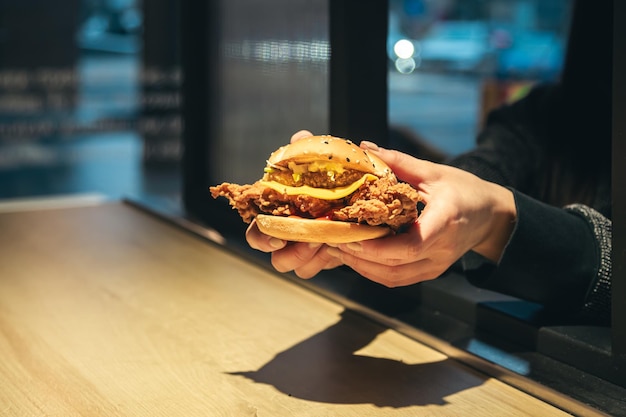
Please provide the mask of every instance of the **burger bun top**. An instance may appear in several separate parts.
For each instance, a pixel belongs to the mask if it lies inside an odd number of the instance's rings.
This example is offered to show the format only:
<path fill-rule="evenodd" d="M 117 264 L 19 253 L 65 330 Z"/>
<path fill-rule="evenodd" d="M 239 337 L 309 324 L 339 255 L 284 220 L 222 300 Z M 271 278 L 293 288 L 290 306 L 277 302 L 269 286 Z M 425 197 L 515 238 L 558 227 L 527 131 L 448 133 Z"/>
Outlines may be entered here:
<path fill-rule="evenodd" d="M 351 169 L 375 175 L 380 178 L 393 174 L 387 164 L 379 158 L 356 145 L 352 141 L 328 135 L 321 135 L 304 138 L 296 141 L 292 143 L 281 147 L 272 153 L 268 159 L 270 165 L 287 167 L 292 162 L 299 164 L 311 163 L 317 161 L 326 161 L 339 163 L 346 169 Z"/>

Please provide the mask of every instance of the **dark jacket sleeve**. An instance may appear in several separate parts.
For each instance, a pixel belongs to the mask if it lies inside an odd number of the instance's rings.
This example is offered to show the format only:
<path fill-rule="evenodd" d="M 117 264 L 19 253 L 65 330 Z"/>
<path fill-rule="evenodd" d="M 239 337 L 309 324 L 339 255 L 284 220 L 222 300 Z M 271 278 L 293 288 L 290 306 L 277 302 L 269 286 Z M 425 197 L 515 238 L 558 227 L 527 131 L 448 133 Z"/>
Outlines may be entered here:
<path fill-rule="evenodd" d="M 498 265 L 470 262 L 476 255 L 471 253 L 463 258 L 464 265 L 476 264 L 465 269 L 469 280 L 476 285 L 540 303 L 560 311 L 584 313 L 602 321 L 608 321 L 610 316 L 610 261 L 611 239 L 610 202 L 610 175 L 605 175 L 604 168 L 609 165 L 605 160 L 608 154 L 604 148 L 606 132 L 598 129 L 592 136 L 588 133 L 586 120 L 573 118 L 561 90 L 557 88 L 542 87 L 536 89 L 525 99 L 492 112 L 485 127 L 478 137 L 477 148 L 452 160 L 450 164 L 473 173 L 486 180 L 500 184 L 513 190 L 518 212 L 516 227 Z M 593 178 L 600 178 L 593 187 L 597 192 L 593 204 L 574 200 L 567 202 L 550 199 L 545 186 L 547 178 L 560 190 L 562 183 L 551 177 L 552 159 L 556 156 L 573 159 L 571 173 L 599 173 Z M 589 137 L 594 137 L 593 146 L 589 146 Z M 580 179 L 574 177 L 573 185 Z M 564 179 L 573 177 L 565 174 Z"/>
<path fill-rule="evenodd" d="M 595 230 L 593 224 L 584 212 L 584 208 L 561 209 L 540 202 L 514 190 L 514 194 L 518 213 L 516 226 L 498 265 L 483 264 L 478 268 L 467 268 L 466 274 L 470 282 L 477 286 L 490 289 L 540 303 L 558 311 L 592 315 L 597 319 L 605 320 L 609 313 L 610 280 L 605 279 L 610 273 L 610 250 L 600 244 L 598 233 L 607 232 Z"/>

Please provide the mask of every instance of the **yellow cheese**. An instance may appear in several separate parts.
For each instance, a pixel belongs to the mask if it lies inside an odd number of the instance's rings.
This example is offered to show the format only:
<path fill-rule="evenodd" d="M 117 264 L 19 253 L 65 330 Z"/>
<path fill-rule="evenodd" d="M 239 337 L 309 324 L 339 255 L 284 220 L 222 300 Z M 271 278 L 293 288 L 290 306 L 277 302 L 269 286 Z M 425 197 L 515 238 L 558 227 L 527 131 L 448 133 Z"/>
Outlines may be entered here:
<path fill-rule="evenodd" d="M 271 188 L 281 193 L 289 195 L 308 195 L 317 198 L 327 200 L 334 200 L 343 198 L 353 193 L 367 180 L 373 181 L 377 179 L 377 177 L 371 174 L 364 174 L 359 180 L 347 186 L 339 187 L 328 189 L 316 188 L 305 185 L 297 187 L 284 185 L 274 181 L 261 181 L 261 184 L 269 188 Z"/>

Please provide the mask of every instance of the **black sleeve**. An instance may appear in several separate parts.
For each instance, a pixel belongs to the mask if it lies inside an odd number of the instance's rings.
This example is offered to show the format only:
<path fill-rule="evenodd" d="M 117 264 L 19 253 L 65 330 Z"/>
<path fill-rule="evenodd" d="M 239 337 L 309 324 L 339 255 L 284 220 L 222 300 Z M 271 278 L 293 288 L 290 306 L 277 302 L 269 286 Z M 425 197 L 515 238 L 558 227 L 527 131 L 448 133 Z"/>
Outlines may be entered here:
<path fill-rule="evenodd" d="M 586 202 L 576 200 L 562 201 L 545 192 L 555 155 L 573 159 L 580 157 L 582 170 L 575 164 L 563 179 L 571 178 L 578 172 L 586 175 L 601 171 L 607 166 L 606 133 L 601 129 L 590 135 L 586 127 L 588 120 L 574 117 L 560 87 L 543 86 L 533 90 L 525 99 L 492 112 L 485 127 L 478 137 L 477 148 L 449 162 L 453 166 L 469 171 L 484 179 L 510 188 L 514 193 L 518 214 L 517 225 L 498 266 L 479 261 L 479 267 L 466 268 L 467 277 L 475 285 L 534 301 L 564 312 L 580 312 L 608 322 L 610 315 L 610 236 L 611 232 L 610 209 L 610 174 L 595 177 L 605 179 L 597 181 L 593 187 L 598 192 L 594 201 Z M 464 256 L 463 263 L 468 266 L 475 253 Z M 555 182 L 555 189 L 564 189 L 567 182 Z M 592 147 L 588 141 L 582 142 L 581 136 L 594 139 Z M 567 208 L 575 202 L 583 209 Z M 570 184 L 577 184 L 578 178 L 574 177 Z"/>
<path fill-rule="evenodd" d="M 473 173 L 486 180 L 517 189 L 532 197 L 541 199 L 542 186 L 540 184 L 548 173 L 551 165 L 549 149 L 555 147 L 562 148 L 558 143 L 562 137 L 574 137 L 570 134 L 562 131 L 562 126 L 571 126 L 571 123 L 564 123 L 562 89 L 557 85 L 544 85 L 536 87 L 523 99 L 490 112 L 485 125 L 481 130 L 477 138 L 477 146 L 470 151 L 460 155 L 448 162 L 449 164 Z"/>
<path fill-rule="evenodd" d="M 581 105 L 576 101 L 571 101 L 561 85 L 541 85 L 532 89 L 528 95 L 520 100 L 492 111 L 477 138 L 477 147 L 452 159 L 449 164 L 473 173 L 486 180 L 518 190 L 531 197 L 557 207 L 563 207 L 569 204 L 582 203 L 594 208 L 607 217 L 611 218 L 610 183 L 611 140 L 610 121 L 591 112 L 586 116 L 579 115 Z"/>
<path fill-rule="evenodd" d="M 514 190 L 514 195 L 518 212 L 518 216 L 516 226 L 500 261 L 497 266 L 484 264 L 479 268 L 466 270 L 467 277 L 474 285 L 490 289 L 540 303 L 557 310 L 567 312 L 581 312 L 600 268 L 600 251 L 592 227 L 583 217 L 571 212 L 542 203 Z"/>

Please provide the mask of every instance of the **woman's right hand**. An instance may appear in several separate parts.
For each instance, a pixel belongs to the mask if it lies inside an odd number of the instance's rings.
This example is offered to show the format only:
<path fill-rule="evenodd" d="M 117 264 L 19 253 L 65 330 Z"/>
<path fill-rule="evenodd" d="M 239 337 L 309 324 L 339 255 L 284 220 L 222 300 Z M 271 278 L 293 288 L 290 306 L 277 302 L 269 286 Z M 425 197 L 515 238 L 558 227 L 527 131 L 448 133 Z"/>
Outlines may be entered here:
<path fill-rule="evenodd" d="M 384 149 L 368 142 L 362 142 L 360 146 L 384 160 L 401 180 L 408 182 L 419 191 L 426 205 L 420 217 L 406 233 L 352 244 L 343 244 L 332 248 L 324 244 L 295 243 L 278 240 L 262 234 L 253 221 L 245 237 L 252 248 L 272 253 L 272 265 L 280 272 L 293 271 L 302 278 L 310 278 L 322 270 L 347 265 L 365 277 L 389 287 L 408 285 L 437 277 L 466 252 L 472 249 L 494 262 L 498 262 L 514 227 L 516 210 L 512 192 L 504 187 L 485 181 L 469 173 L 449 166 L 423 161 L 397 151 Z M 292 141 L 311 136 L 311 132 L 301 131 L 293 135 Z"/>
<path fill-rule="evenodd" d="M 289 242 L 263 234 L 258 228 L 254 219 L 246 231 L 246 239 L 249 245 L 254 249 L 272 254 L 271 259 L 273 267 L 280 272 L 294 271 L 301 278 L 307 279 L 312 277 L 322 270 L 327 269 L 331 269 L 341 265 L 341 263 L 337 258 L 330 256 L 327 252 L 327 245 L 320 243 L 309 243 Z M 290 142 L 294 142 L 303 138 L 313 136 L 312 133 L 306 130 L 301 130 L 292 135 Z"/>
<path fill-rule="evenodd" d="M 277 271 L 282 272 L 294 271 L 298 277 L 306 279 L 311 278 L 322 270 L 334 268 L 342 264 L 337 258 L 330 255 L 327 250 L 328 246 L 321 243 L 313 243 L 289 242 L 263 234 L 258 228 L 254 219 L 246 231 L 246 239 L 251 248 L 270 253 L 272 265 Z"/>

